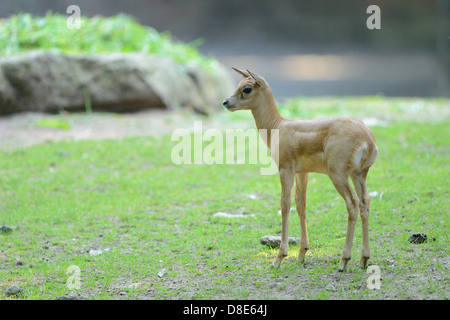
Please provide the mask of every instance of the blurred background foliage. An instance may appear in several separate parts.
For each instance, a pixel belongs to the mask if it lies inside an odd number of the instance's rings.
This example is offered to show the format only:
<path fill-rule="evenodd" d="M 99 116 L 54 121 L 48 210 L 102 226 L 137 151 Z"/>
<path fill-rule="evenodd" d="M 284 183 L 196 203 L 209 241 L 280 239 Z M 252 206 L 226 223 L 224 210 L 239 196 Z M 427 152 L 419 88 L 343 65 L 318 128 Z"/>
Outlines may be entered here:
<path fill-rule="evenodd" d="M 150 27 L 138 24 L 131 16 L 121 14 L 108 18 L 97 16 L 91 18 L 81 17 L 82 29 L 67 29 L 66 24 L 67 16 L 48 13 L 44 16 L 34 16 L 28 13 L 14 15 L 0 22 L 0 54 L 6 56 L 30 50 L 47 50 L 70 54 L 112 53 L 117 52 L 138 52 L 160 56 L 168 56 L 181 63 L 196 63 L 206 65 L 214 61 L 206 58 L 191 44 L 185 44 L 179 41 L 175 41 L 167 31 L 161 33 Z"/>
<path fill-rule="evenodd" d="M 383 94 L 387 96 L 421 96 L 426 97 L 449 96 L 450 62 L 450 0 L 314 0 L 266 0 L 252 1 L 230 0 L 225 1 L 181 0 L 58 0 L 2 0 L 0 4 L 0 19 L 23 12 L 43 16 L 51 12 L 69 16 L 66 10 L 71 5 L 80 6 L 82 17 L 91 17 L 108 32 L 125 21 L 122 13 L 132 16 L 137 22 L 161 33 L 156 37 L 154 32 L 139 31 L 135 28 L 118 31 L 131 40 L 147 42 L 142 49 L 156 50 L 163 54 L 172 54 L 180 60 L 182 55 L 194 60 L 198 56 L 194 50 L 167 45 L 163 39 L 168 37 L 167 29 L 172 37 L 186 43 L 195 43 L 197 50 L 206 56 L 214 57 L 228 67 L 234 66 L 252 69 L 269 79 L 277 96 L 290 97 L 300 95 L 366 95 Z M 83 35 L 72 32 L 66 43 L 79 41 L 85 44 L 84 51 L 101 50 L 99 41 L 86 34 L 87 28 Z M 372 4 L 381 8 L 381 30 L 369 30 L 365 24 L 369 16 L 367 9 Z M 134 50 L 134 46 L 127 42 L 121 43 L 104 36 L 109 50 Z M 330 64 L 335 65 L 342 70 L 343 77 L 325 78 L 313 76 L 330 68 Z M 290 64 L 291 60 L 285 58 L 293 55 L 301 55 L 299 64 Z M 115 17 L 114 22 L 104 23 L 98 16 Z M 300 76 L 305 64 L 311 66 L 306 77 Z M 286 70 L 277 66 L 280 61 L 287 65 Z M 326 55 L 339 58 L 329 60 Z M 314 55 L 309 57 L 300 61 L 305 55 Z M 54 29 L 51 34 L 61 31 Z"/>
<path fill-rule="evenodd" d="M 6 17 L 23 11 L 43 16 L 49 11 L 65 14 L 68 6 L 79 5 L 82 16 L 113 16 L 120 12 L 127 13 L 137 18 L 140 23 L 151 26 L 160 31 L 170 30 L 178 38 L 187 43 L 202 36 L 209 44 L 227 44 L 227 42 L 250 44 L 273 42 L 278 43 L 284 42 L 295 46 L 309 48 L 316 47 L 328 48 L 332 47 L 349 49 L 359 46 L 393 50 L 434 50 L 439 37 L 447 41 L 448 34 L 449 4 L 448 0 L 356 0 L 318 0 L 314 1 L 304 0 L 286 0 L 276 1 L 268 0 L 250 1 L 230 0 L 224 1 L 180 0 L 152 0 L 148 1 L 134 0 L 123 1 L 117 0 L 58 0 L 2 0 L 0 7 L 0 17 Z M 366 28 L 367 15 L 366 10 L 369 5 L 379 5 L 382 12 L 382 28 L 376 32 L 372 32 Z M 248 45 L 240 49 L 246 50 Z"/>

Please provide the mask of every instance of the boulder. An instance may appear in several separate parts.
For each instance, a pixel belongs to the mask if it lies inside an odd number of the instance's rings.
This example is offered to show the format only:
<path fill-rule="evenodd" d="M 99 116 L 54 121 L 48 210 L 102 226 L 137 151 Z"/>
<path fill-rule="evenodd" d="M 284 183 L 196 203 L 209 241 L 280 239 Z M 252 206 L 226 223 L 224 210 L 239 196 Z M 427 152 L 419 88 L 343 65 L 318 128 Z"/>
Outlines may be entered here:
<path fill-rule="evenodd" d="M 88 55 L 68 55 L 45 51 L 34 51 L 0 59 L 0 114 L 28 111 L 40 112 L 79 111 L 90 109 L 94 111 L 129 112 L 155 108 L 172 109 L 186 107 L 205 113 L 209 113 L 220 107 L 223 100 L 233 89 L 232 80 L 227 70 L 217 62 L 212 73 L 197 65 L 181 64 L 167 57 L 152 56 L 138 53 L 123 53 Z"/>

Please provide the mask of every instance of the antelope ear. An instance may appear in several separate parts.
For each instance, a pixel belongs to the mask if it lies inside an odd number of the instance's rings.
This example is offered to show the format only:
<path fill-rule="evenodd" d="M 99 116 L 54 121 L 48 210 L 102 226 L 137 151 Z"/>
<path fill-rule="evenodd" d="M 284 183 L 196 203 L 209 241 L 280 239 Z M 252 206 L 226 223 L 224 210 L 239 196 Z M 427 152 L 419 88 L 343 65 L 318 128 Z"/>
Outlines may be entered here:
<path fill-rule="evenodd" d="M 250 74 L 245 71 L 241 70 L 237 68 L 232 67 L 232 69 L 236 71 L 236 72 L 240 74 L 245 78 L 251 77 L 250 76 Z"/>
<path fill-rule="evenodd" d="M 262 87 L 263 87 L 267 84 L 266 83 L 265 79 L 256 73 L 253 73 L 248 70 L 247 71 L 250 75 L 256 82 L 256 83 Z"/>

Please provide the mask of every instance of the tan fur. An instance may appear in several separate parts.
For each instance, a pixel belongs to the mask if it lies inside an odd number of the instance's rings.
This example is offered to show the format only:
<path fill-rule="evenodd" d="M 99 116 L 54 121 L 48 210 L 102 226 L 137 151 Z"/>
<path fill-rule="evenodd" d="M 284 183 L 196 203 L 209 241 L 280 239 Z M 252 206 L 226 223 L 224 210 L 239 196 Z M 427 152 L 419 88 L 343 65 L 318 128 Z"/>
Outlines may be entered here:
<path fill-rule="evenodd" d="M 339 117 L 315 120 L 297 119 L 285 119 L 279 113 L 270 87 L 264 78 L 255 73 L 232 68 L 245 77 L 239 84 L 234 94 L 224 101 L 223 105 L 230 111 L 243 110 L 251 110 L 258 129 L 279 129 L 278 167 L 281 185 L 282 237 L 280 248 L 277 256 L 273 263 L 274 267 L 279 267 L 283 258 L 288 255 L 288 223 L 293 185 L 296 179 L 295 200 L 301 227 L 301 239 L 298 259 L 304 262 L 305 254 L 309 248 L 309 243 L 306 224 L 306 191 L 309 172 L 323 173 L 329 176 L 336 189 L 343 198 L 347 206 L 348 216 L 347 234 L 339 269 L 341 271 L 345 270 L 350 259 L 355 225 L 359 209 L 362 221 L 363 241 L 362 255 L 360 261 L 361 267 L 367 267 L 368 260 L 370 255 L 368 231 L 369 205 L 369 198 L 366 186 L 366 178 L 369 168 L 375 161 L 378 151 L 372 132 L 359 119 Z M 356 192 L 350 186 L 349 177 L 352 179 Z M 269 149 L 271 145 L 270 135 L 266 141 Z M 244 89 L 252 90 L 245 94 Z"/>

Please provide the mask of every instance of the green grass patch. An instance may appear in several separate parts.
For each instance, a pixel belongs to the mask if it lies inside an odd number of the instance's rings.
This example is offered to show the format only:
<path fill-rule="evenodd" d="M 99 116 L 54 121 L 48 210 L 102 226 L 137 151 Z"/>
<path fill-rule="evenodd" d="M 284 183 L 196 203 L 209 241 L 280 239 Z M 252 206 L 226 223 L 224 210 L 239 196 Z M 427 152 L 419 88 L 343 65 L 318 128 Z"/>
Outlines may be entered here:
<path fill-rule="evenodd" d="M 70 124 L 62 120 L 56 119 L 41 119 L 34 124 L 39 127 L 43 127 L 59 129 L 66 130 L 70 130 Z"/>
<path fill-rule="evenodd" d="M 337 268 L 346 233 L 347 217 L 345 205 L 326 176 L 311 173 L 308 188 L 307 220 L 311 250 L 306 257 L 306 266 L 300 265 L 296 259 L 298 248 L 294 245 L 278 270 L 269 266 L 278 251 L 261 245 L 258 240 L 265 235 L 277 235 L 282 230 L 279 209 L 280 186 L 277 176 L 260 176 L 260 165 L 174 165 L 171 160 L 171 151 L 175 144 L 168 136 L 127 138 L 120 140 L 82 141 L 65 141 L 0 152 L 0 225 L 13 226 L 13 232 L 0 235 L 0 296 L 4 299 L 53 299 L 62 295 L 78 293 L 89 299 L 405 299 L 448 299 L 449 238 L 448 234 L 449 208 L 449 119 L 444 117 L 438 121 L 412 121 L 398 117 L 387 125 L 372 126 L 379 150 L 379 158 L 368 174 L 369 192 L 378 192 L 371 198 L 370 243 L 372 252 L 370 264 L 379 266 L 382 278 L 380 290 L 367 289 L 369 274 L 358 268 L 361 245 L 361 224 L 358 220 L 352 258 L 347 272 L 338 273 Z M 80 289 L 69 289 L 67 269 L 73 265 L 80 269 Z M 416 232 L 425 233 L 436 240 L 420 244 L 410 244 L 407 237 Z M 299 221 L 294 209 L 290 221 L 290 236 L 300 237 Z M 213 216 L 218 211 L 249 213 L 247 217 L 231 219 Z M 5 297 L 4 290 L 15 284 L 24 289 L 18 297 Z M 303 99 L 301 104 L 314 106 L 321 102 L 314 99 Z M 397 101 L 383 98 L 382 102 L 395 108 Z M 313 112 L 306 107 L 292 106 L 305 112 Z M 425 101 L 439 109 L 440 102 Z"/>

